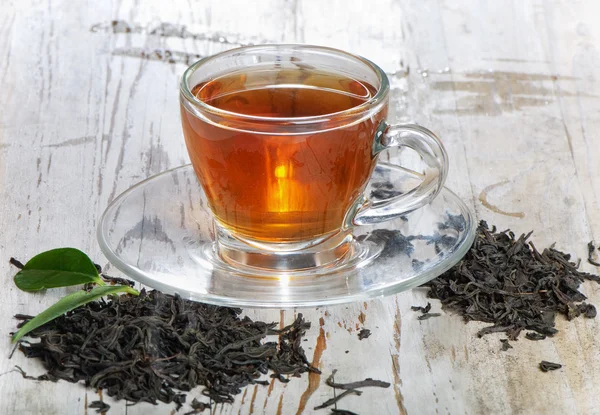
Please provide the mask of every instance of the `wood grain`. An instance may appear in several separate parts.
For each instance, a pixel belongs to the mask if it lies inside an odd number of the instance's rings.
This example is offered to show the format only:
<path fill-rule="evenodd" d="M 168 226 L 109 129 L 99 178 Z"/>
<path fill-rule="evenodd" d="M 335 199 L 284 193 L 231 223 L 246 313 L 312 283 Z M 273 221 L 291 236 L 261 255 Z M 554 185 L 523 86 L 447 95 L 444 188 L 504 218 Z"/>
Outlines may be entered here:
<path fill-rule="evenodd" d="M 74 2 L 43 0 L 3 2 L 0 12 L 0 245 L 0 278 L 6 288 L 0 307 L 0 332 L 6 336 L 0 347 L 0 413 L 90 414 L 85 405 L 100 396 L 80 385 L 31 382 L 11 371 L 17 364 L 30 374 L 42 373 L 41 365 L 16 353 L 10 361 L 8 333 L 14 329 L 13 313 L 38 313 L 64 293 L 64 289 L 36 295 L 19 292 L 12 283 L 9 256 L 25 260 L 42 250 L 63 246 L 80 248 L 102 263 L 94 231 L 99 216 L 112 199 L 138 181 L 188 160 L 179 124 L 178 79 L 189 61 L 241 44 L 268 42 L 303 42 L 333 46 L 363 55 L 379 64 L 390 76 L 392 91 L 390 120 L 418 122 L 440 134 L 452 159 L 448 185 L 484 219 L 519 233 L 533 229 L 536 246 L 557 242 L 557 247 L 585 259 L 587 242 L 600 236 L 600 81 L 597 69 L 600 65 L 600 3 L 593 0 L 539 0 L 482 2 L 477 0 L 367 1 L 266 0 L 260 2 L 209 0 Z M 393 382 L 391 389 L 367 389 L 362 396 L 348 396 L 338 406 L 363 414 L 518 414 L 600 413 L 600 403 L 595 386 L 600 380 L 600 328 L 596 320 L 558 321 L 559 336 L 540 342 L 518 341 L 510 351 L 500 353 L 500 336 L 475 337 L 480 324 L 465 324 L 453 315 L 418 322 L 409 306 L 427 302 L 419 289 L 392 297 L 352 305 L 302 310 L 313 325 L 304 344 L 309 360 L 317 361 L 325 376 L 337 369 L 336 381 L 343 382 L 370 377 Z M 213 407 L 212 414 L 266 414 L 327 413 L 311 409 L 334 395 L 321 379 L 305 377 L 285 384 L 251 387 L 232 404 Z M 168 414 L 175 408 L 142 404 L 131 407 L 103 396 L 111 406 L 110 414 Z M 292 311 L 245 310 L 250 317 L 289 324 L 295 316 Z M 550 373 L 538 372 L 537 363 L 542 359 L 564 363 L 564 369 Z M 589 284 L 584 288 L 592 303 L 600 304 L 600 287 Z M 364 326 L 374 334 L 359 342 L 357 332 Z M 581 266 L 588 271 L 599 271 L 584 261 Z M 398 153 L 383 155 L 392 161 Z"/>

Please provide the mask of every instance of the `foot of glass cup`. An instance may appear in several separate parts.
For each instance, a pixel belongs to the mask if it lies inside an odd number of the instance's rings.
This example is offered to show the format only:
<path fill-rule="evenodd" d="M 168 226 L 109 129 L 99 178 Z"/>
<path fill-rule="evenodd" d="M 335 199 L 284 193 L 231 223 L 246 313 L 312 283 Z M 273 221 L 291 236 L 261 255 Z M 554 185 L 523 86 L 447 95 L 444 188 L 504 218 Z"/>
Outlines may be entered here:
<path fill-rule="evenodd" d="M 355 267 L 360 263 L 367 263 L 377 257 L 382 250 L 381 246 L 368 240 L 357 241 L 350 231 L 341 231 L 337 234 L 303 243 L 267 243 L 249 240 L 234 234 L 224 227 L 215 222 L 216 240 L 213 247 L 215 258 L 242 273 L 260 276 L 269 274 L 316 275 L 351 266 Z"/>

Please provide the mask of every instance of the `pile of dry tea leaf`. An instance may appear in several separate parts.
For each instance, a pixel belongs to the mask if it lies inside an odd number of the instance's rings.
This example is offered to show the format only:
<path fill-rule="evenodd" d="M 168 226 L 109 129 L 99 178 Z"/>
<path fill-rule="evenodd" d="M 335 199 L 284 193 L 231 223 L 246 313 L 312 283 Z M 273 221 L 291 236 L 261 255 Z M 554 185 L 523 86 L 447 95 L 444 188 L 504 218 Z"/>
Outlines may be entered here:
<path fill-rule="evenodd" d="M 28 336 L 40 339 L 35 343 L 22 340 L 18 347 L 27 357 L 40 359 L 48 372 L 36 379 L 55 381 L 61 379 L 71 382 L 84 381 L 86 385 L 102 390 L 117 399 L 125 399 L 131 402 L 175 402 L 179 407 L 185 400 L 185 393 L 200 385 L 206 386 L 203 393 L 216 403 L 233 402 L 233 395 L 240 393 L 240 389 L 249 384 L 269 384 L 258 379 L 272 370 L 272 377 L 284 379 L 283 375 L 299 376 L 305 372 L 318 370 L 311 367 L 300 344 L 302 338 L 310 324 L 299 314 L 294 323 L 280 330 L 275 329 L 275 323 L 267 323 L 240 317 L 241 310 L 204 304 L 153 291 L 146 293 L 143 289 L 139 296 L 131 295 L 112 296 L 107 300 L 93 301 L 71 311 L 32 331 Z M 264 341 L 268 335 L 278 335 L 277 341 Z M 26 321 L 32 317 L 20 315 L 16 317 Z"/>
<path fill-rule="evenodd" d="M 525 337 L 531 340 L 539 340 L 556 333 L 555 318 L 557 313 L 563 314 L 570 320 L 581 315 L 593 319 L 596 315 L 596 307 L 583 301 L 587 299 L 579 290 L 580 284 L 586 280 L 600 282 L 600 276 L 578 271 L 578 265 L 570 261 L 570 256 L 551 247 L 545 249 L 540 253 L 528 239 L 531 233 L 517 237 L 510 231 L 497 232 L 496 228 L 489 229 L 486 221 L 480 221 L 474 244 L 464 258 L 454 267 L 437 278 L 424 285 L 429 288 L 429 297 L 441 300 L 444 309 L 458 313 L 467 321 L 475 320 L 493 324 L 479 331 L 479 336 L 495 332 L 505 332 L 509 339 L 515 340 L 523 330 L 530 330 Z"/>

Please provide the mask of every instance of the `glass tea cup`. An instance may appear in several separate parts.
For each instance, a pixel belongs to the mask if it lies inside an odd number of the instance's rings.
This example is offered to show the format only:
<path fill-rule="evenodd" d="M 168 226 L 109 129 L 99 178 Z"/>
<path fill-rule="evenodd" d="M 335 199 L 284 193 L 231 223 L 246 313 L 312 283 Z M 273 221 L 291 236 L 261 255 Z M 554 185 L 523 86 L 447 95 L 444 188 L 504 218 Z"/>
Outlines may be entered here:
<path fill-rule="evenodd" d="M 443 145 L 433 133 L 418 125 L 391 125 L 386 122 L 389 98 L 389 81 L 384 71 L 369 60 L 332 48 L 303 45 L 259 45 L 229 50 L 198 61 L 187 69 L 181 81 L 180 96 L 182 125 L 189 156 L 214 217 L 216 236 L 215 252 L 218 258 L 236 269 L 255 275 L 271 272 L 314 273 L 360 263 L 376 256 L 378 251 L 366 242 L 357 242 L 352 236 L 352 228 L 393 220 L 427 204 L 440 192 L 446 177 L 448 161 Z M 393 147 L 409 147 L 420 155 L 426 167 L 422 182 L 408 192 L 384 199 L 373 199 L 364 193 L 381 151 Z"/>

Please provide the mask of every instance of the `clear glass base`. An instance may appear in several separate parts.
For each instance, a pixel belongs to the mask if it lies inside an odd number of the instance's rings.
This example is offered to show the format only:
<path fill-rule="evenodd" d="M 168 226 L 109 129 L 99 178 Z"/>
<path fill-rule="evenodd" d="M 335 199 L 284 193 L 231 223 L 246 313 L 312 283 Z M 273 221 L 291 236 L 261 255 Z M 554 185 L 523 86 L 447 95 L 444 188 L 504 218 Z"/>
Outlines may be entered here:
<path fill-rule="evenodd" d="M 207 265 L 238 274 L 253 277 L 259 276 L 275 277 L 284 274 L 291 278 L 310 277 L 338 273 L 344 269 L 353 268 L 364 265 L 378 256 L 383 249 L 382 245 L 369 241 L 358 241 L 349 233 L 332 239 L 304 250 L 282 251 L 275 253 L 254 248 L 239 241 L 227 233 L 222 233 L 217 225 L 218 232 L 216 242 L 212 244 L 206 244 L 200 249 L 192 243 L 188 247 L 189 254 L 200 264 Z"/>
<path fill-rule="evenodd" d="M 301 250 L 292 250 L 273 256 L 258 247 L 252 248 L 234 237 L 224 228 L 216 226 L 192 167 L 187 165 L 157 175 L 129 189 L 112 202 L 102 217 L 98 229 L 99 245 L 111 263 L 131 278 L 167 293 L 176 293 L 186 298 L 215 304 L 242 307 L 262 307 L 283 308 L 345 303 L 396 293 L 419 285 L 437 276 L 458 262 L 471 246 L 475 233 L 475 222 L 472 214 L 462 201 L 448 189 L 444 189 L 432 203 L 408 214 L 403 218 L 377 225 L 356 227 L 352 233 L 338 235 L 321 244 Z M 391 195 L 411 190 L 422 178 L 416 173 L 390 165 L 379 165 L 373 174 L 368 192 L 384 192 Z"/>

